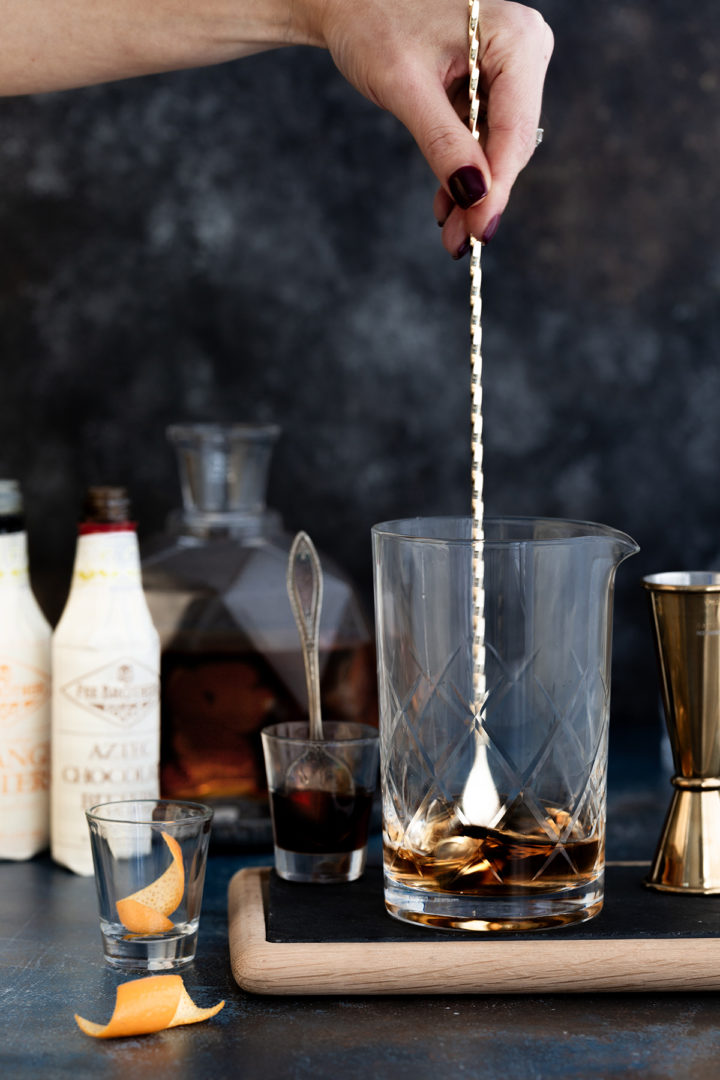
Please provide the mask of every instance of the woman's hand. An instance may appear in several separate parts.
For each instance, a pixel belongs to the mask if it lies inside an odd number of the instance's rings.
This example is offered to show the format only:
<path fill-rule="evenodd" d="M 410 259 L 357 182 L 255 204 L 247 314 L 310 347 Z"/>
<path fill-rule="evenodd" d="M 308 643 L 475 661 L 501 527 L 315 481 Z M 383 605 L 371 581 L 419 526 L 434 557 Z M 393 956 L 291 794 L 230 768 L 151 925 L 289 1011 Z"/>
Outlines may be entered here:
<path fill-rule="evenodd" d="M 443 245 L 457 258 L 468 251 L 470 234 L 487 242 L 494 234 L 516 178 L 534 152 L 545 76 L 553 46 L 553 34 L 538 12 L 507 0 L 480 0 L 479 35 L 481 115 L 486 112 L 479 144 L 468 131 L 468 0 L 317 0 L 316 16 L 318 32 L 341 72 L 364 96 L 393 113 L 408 127 L 442 186 L 434 201 L 435 218 L 443 225 Z"/>
<path fill-rule="evenodd" d="M 434 204 L 447 250 L 457 256 L 468 251 L 470 234 L 486 241 L 492 237 L 516 177 L 533 153 L 545 74 L 553 46 L 552 33 L 537 12 L 508 0 L 479 0 L 480 88 L 486 113 L 479 144 L 468 131 L 468 0 L 152 0 L 53 0 L 0 0 L 4 50 L 0 68 L 0 94 L 46 91 L 186 67 L 223 62 L 282 45 L 305 44 L 328 48 L 341 72 L 362 94 L 397 116 L 410 130 L 442 186 Z"/>

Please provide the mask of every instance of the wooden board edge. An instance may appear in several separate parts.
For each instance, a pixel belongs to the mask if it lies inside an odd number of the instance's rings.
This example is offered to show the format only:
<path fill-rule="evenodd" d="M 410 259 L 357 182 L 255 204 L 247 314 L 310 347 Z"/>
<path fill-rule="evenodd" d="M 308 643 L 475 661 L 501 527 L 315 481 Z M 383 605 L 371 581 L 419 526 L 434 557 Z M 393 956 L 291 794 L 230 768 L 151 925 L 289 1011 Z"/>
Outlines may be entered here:
<path fill-rule="evenodd" d="M 720 939 L 633 939 L 518 941 L 472 941 L 372 943 L 272 943 L 267 941 L 263 887 L 268 868 L 246 868 L 235 873 L 228 888 L 228 914 L 231 966 L 236 983 L 246 991 L 262 995 L 297 995 L 528 994 L 606 992 L 673 992 L 720 990 Z"/>

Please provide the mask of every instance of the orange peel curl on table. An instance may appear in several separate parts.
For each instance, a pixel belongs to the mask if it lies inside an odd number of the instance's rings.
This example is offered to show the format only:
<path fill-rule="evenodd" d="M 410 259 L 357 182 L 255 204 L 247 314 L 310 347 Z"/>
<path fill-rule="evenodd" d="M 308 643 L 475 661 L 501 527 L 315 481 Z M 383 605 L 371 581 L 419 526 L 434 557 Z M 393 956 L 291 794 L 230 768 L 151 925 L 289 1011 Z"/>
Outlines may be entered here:
<path fill-rule="evenodd" d="M 118 900 L 116 906 L 120 920 L 129 931 L 140 935 L 165 932 L 173 929 L 174 924 L 168 917 L 181 903 L 185 886 L 185 875 L 181 848 L 177 840 L 165 832 L 160 833 L 172 854 L 172 861 L 169 867 L 153 882 L 125 898 Z"/>
<path fill-rule="evenodd" d="M 82 1031 L 89 1036 L 100 1038 L 129 1037 L 153 1033 L 177 1026 L 200 1022 L 217 1014 L 224 1006 L 224 1000 L 209 1009 L 198 1008 L 189 996 L 179 975 L 157 975 L 143 978 L 120 984 L 117 988 L 115 1007 L 109 1022 L 103 1025 L 84 1019 L 75 1013 L 75 1020 Z"/>

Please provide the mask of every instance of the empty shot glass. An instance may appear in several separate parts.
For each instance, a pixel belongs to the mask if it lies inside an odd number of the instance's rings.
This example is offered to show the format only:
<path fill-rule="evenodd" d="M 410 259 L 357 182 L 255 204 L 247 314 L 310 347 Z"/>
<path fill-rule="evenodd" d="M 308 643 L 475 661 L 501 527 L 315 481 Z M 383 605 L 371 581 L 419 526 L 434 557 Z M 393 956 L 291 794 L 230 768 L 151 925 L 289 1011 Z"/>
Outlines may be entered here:
<path fill-rule="evenodd" d="M 96 805 L 86 812 L 90 833 L 105 960 L 112 966 L 125 970 L 163 971 L 174 970 L 191 962 L 195 955 L 208 848 L 213 811 L 204 805 L 190 802 L 148 799 L 120 801 Z"/>
<path fill-rule="evenodd" d="M 275 868 L 279 876 L 288 881 L 325 883 L 353 881 L 362 876 L 366 861 L 369 823 L 378 770 L 378 731 L 369 725 L 347 722 L 324 723 L 323 741 L 309 739 L 307 722 L 289 722 L 270 726 L 261 732 L 265 760 L 274 835 Z"/>

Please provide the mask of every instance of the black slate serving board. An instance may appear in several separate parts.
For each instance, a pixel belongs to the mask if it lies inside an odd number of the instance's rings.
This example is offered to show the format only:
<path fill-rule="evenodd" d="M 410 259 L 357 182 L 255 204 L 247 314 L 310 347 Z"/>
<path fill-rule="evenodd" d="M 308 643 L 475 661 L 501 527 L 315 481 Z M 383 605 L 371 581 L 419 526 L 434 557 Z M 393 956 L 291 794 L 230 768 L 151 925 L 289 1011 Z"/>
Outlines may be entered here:
<path fill-rule="evenodd" d="M 266 924 L 267 941 L 277 943 L 306 942 L 364 942 L 381 943 L 461 940 L 478 941 L 477 932 L 440 930 L 403 923 L 389 915 L 384 908 L 381 868 L 368 868 L 360 881 L 338 885 L 304 885 L 284 881 L 273 871 L 269 873 Z M 610 865 L 606 867 L 604 906 L 599 915 L 586 923 L 532 932 L 512 932 L 512 940 L 546 939 L 549 935 L 564 940 L 581 940 L 643 938 L 685 938 L 720 937 L 720 896 L 679 895 L 649 890 L 644 884 L 648 864 Z M 483 939 L 508 941 L 508 933 L 482 932 Z"/>

